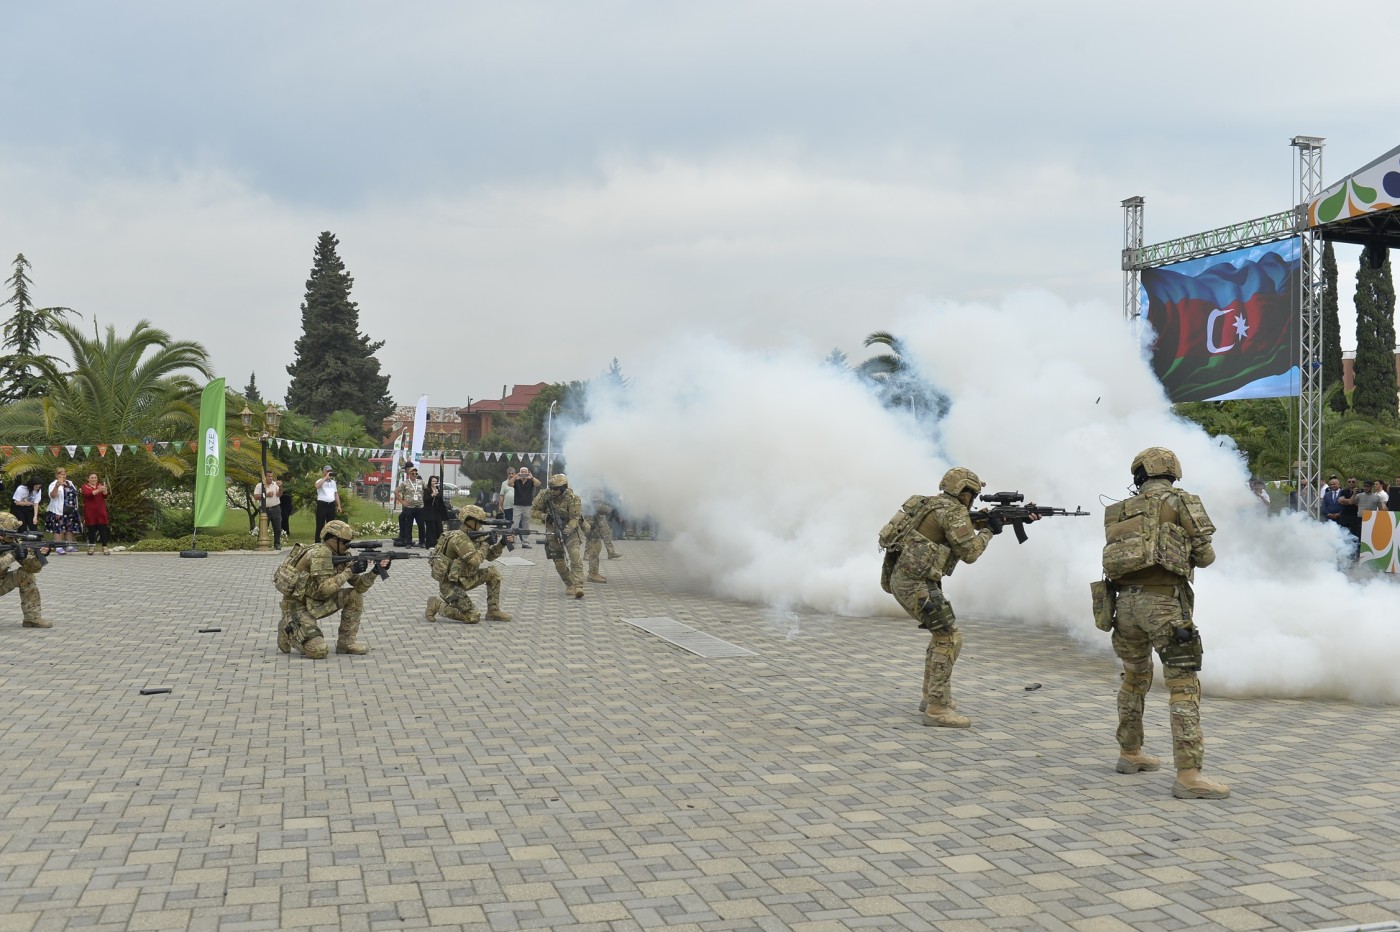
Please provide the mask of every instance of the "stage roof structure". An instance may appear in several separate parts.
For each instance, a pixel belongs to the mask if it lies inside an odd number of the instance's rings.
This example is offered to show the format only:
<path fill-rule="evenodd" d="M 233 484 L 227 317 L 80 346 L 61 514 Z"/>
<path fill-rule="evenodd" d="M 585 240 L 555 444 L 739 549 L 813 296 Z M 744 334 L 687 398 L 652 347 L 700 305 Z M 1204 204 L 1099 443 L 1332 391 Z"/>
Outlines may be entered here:
<path fill-rule="evenodd" d="M 1306 205 L 1306 225 L 1326 240 L 1361 245 L 1382 244 L 1389 248 L 1400 248 L 1400 145 L 1325 189 Z"/>

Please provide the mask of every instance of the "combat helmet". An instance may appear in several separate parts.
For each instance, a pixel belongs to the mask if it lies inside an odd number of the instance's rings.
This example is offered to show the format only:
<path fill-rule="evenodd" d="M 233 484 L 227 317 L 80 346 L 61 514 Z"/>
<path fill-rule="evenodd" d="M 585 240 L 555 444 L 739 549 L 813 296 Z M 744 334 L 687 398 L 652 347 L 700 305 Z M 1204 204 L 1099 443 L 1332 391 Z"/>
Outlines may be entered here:
<path fill-rule="evenodd" d="M 946 472 L 940 483 L 940 490 L 949 495 L 956 498 L 964 491 L 970 492 L 974 495 L 978 494 L 985 485 L 973 471 L 963 467 L 955 467 Z"/>
<path fill-rule="evenodd" d="M 479 523 L 488 520 L 488 515 L 482 508 L 476 505 L 467 505 L 458 510 L 457 514 L 459 519 L 464 522 L 469 521 L 475 521 Z"/>
<path fill-rule="evenodd" d="M 7 531 L 18 531 L 23 527 L 23 523 L 14 515 L 8 512 L 0 512 L 0 529 Z"/>
<path fill-rule="evenodd" d="M 1174 452 L 1164 447 L 1150 447 L 1138 453 L 1133 459 L 1130 467 L 1134 480 L 1140 484 L 1148 478 L 1161 477 L 1168 477 L 1175 481 L 1182 478 L 1182 469 L 1178 459 Z"/>
<path fill-rule="evenodd" d="M 567 487 L 568 483 L 566 475 L 562 473 L 556 473 L 549 479 L 549 487 L 553 489 L 561 489 Z"/>
<path fill-rule="evenodd" d="M 354 529 L 346 522 L 339 520 L 331 520 L 324 525 L 322 529 L 321 539 L 324 541 L 326 537 L 331 536 L 335 537 L 346 542 L 354 540 L 356 535 Z"/>

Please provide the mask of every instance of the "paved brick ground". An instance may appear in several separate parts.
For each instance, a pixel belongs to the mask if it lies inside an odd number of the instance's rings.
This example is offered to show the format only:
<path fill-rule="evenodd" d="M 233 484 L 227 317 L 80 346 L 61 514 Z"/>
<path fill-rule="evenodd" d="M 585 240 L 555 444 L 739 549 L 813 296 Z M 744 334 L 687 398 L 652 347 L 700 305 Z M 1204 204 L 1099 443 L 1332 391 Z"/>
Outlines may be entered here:
<path fill-rule="evenodd" d="M 434 585 L 419 561 L 369 592 L 364 635 L 373 653 L 312 662 L 275 651 L 271 555 L 62 557 L 40 577 L 52 630 L 21 629 L 16 596 L 0 601 L 0 929 L 513 928 L 898 929 L 1312 929 L 1400 916 L 1400 710 L 1318 701 L 1206 701 L 1207 770 L 1233 784 L 1231 800 L 1187 803 L 1170 798 L 1170 774 L 1114 774 L 1113 663 L 1050 632 L 987 620 L 963 620 L 966 645 L 954 682 L 972 731 L 925 730 L 915 709 L 925 638 L 906 621 L 797 616 L 711 598 L 678 582 L 666 543 L 622 542 L 625 560 L 603 564 L 612 581 L 570 601 L 548 564 L 504 567 L 511 623 L 427 624 L 420 611 Z M 758 652 L 754 657 L 702 660 L 622 622 L 623 618 L 668 616 Z M 1149 706 L 1149 748 L 1168 752 L 1165 698 L 1154 690 Z M 139 696 L 146 685 L 171 686 L 167 695 Z"/>

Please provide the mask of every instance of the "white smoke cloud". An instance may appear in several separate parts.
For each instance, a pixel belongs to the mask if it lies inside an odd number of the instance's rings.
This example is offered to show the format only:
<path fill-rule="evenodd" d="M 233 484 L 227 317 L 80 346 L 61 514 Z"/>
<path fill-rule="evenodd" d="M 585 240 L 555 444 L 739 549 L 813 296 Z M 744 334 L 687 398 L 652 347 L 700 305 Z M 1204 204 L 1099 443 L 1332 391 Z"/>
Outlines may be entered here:
<path fill-rule="evenodd" d="M 1213 695 L 1338 697 L 1373 703 L 1400 703 L 1400 589 L 1389 579 L 1344 575 L 1342 531 L 1297 515 L 1269 518 L 1247 488 L 1247 470 L 1233 447 L 1176 418 L 1141 353 L 1135 336 L 1113 309 L 1092 305 L 1069 306 L 1045 294 L 1023 294 L 996 305 L 911 305 L 890 330 L 902 339 L 905 357 L 953 402 L 935 431 L 906 412 L 886 410 L 853 377 L 798 353 L 757 354 L 702 337 L 657 352 L 624 394 L 590 396 L 590 420 L 571 431 L 563 443 L 575 488 L 604 484 L 623 493 L 628 512 L 649 512 L 665 527 L 692 576 L 717 594 L 776 607 L 852 616 L 900 614 L 897 604 L 879 588 L 878 530 L 910 493 L 934 493 L 943 471 L 955 464 L 975 469 L 991 490 L 1019 490 L 1038 503 L 1087 508 L 1091 518 L 1051 518 L 1029 527 L 1029 543 L 1019 546 L 1008 530 L 973 567 L 960 567 L 945 587 L 960 614 L 1057 627 L 1076 640 L 1108 652 L 1108 638 L 1092 626 L 1087 583 L 1099 576 L 1103 503 L 1129 495 L 1129 461 L 1139 449 L 1157 444 L 1173 448 L 1184 465 L 1183 487 L 1200 495 L 1217 526 L 1215 565 L 1198 572 L 1196 618 L 1207 648 L 1203 684 Z"/>

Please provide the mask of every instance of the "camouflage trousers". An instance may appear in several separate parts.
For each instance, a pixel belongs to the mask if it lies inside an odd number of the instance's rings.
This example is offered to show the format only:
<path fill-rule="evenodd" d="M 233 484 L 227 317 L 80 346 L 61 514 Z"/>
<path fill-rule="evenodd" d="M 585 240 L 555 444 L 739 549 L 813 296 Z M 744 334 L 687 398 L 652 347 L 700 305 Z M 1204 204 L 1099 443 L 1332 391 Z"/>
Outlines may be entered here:
<path fill-rule="evenodd" d="M 1117 701 L 1119 722 L 1116 739 L 1124 752 L 1142 748 L 1144 738 L 1142 718 L 1146 696 L 1153 681 L 1152 649 L 1159 650 L 1171 642 L 1174 628 L 1189 624 L 1177 596 L 1127 587 L 1117 595 L 1117 622 L 1112 638 L 1114 651 L 1124 665 Z M 1200 685 L 1197 674 L 1190 670 L 1164 665 L 1163 674 L 1168 691 L 1174 762 L 1177 770 L 1201 769 L 1204 753 L 1199 708 Z"/>
<path fill-rule="evenodd" d="M 954 623 L 948 630 L 932 632 L 926 653 L 922 692 L 922 699 L 931 708 L 957 709 L 951 688 L 951 675 L 962 646 L 962 635 Z M 920 608 L 931 595 L 942 598 L 941 589 L 936 581 L 907 572 L 897 563 L 890 580 L 892 594 L 910 617 L 921 624 L 925 620 Z"/>
<path fill-rule="evenodd" d="M 553 553 L 548 553 L 559 576 L 570 589 L 582 589 L 584 576 L 579 544 L 577 539 L 571 539 L 566 546 L 567 561 L 561 556 L 554 556 Z M 553 552 L 557 553 L 557 545 Z"/>
<path fill-rule="evenodd" d="M 468 595 L 469 591 L 482 585 L 486 586 L 488 611 L 499 610 L 501 579 L 499 571 L 493 566 L 486 566 L 468 574 L 460 575 L 456 581 L 445 581 L 440 583 L 440 597 L 444 605 L 436 614 L 466 623 L 480 622 L 480 614 Z"/>
<path fill-rule="evenodd" d="M 310 659 L 323 659 L 329 652 L 319 622 L 307 609 L 303 603 L 294 601 L 290 603 L 291 615 L 290 621 L 292 629 L 288 636 L 288 644 Z M 338 646 L 347 646 L 355 643 L 360 626 L 364 600 L 362 593 L 350 588 L 343 588 L 336 593 L 332 600 L 338 605 L 341 616 L 337 639 Z"/>
<path fill-rule="evenodd" d="M 616 553 L 612 543 L 611 534 L 607 536 L 590 538 L 585 546 L 585 555 L 590 573 L 596 575 L 600 574 L 600 558 L 605 546 L 610 557 L 615 557 Z"/>
<path fill-rule="evenodd" d="M 42 620 L 40 593 L 35 580 L 35 574 L 21 568 L 0 575 L 0 597 L 15 589 L 19 587 L 22 618 L 26 622 Z"/>

